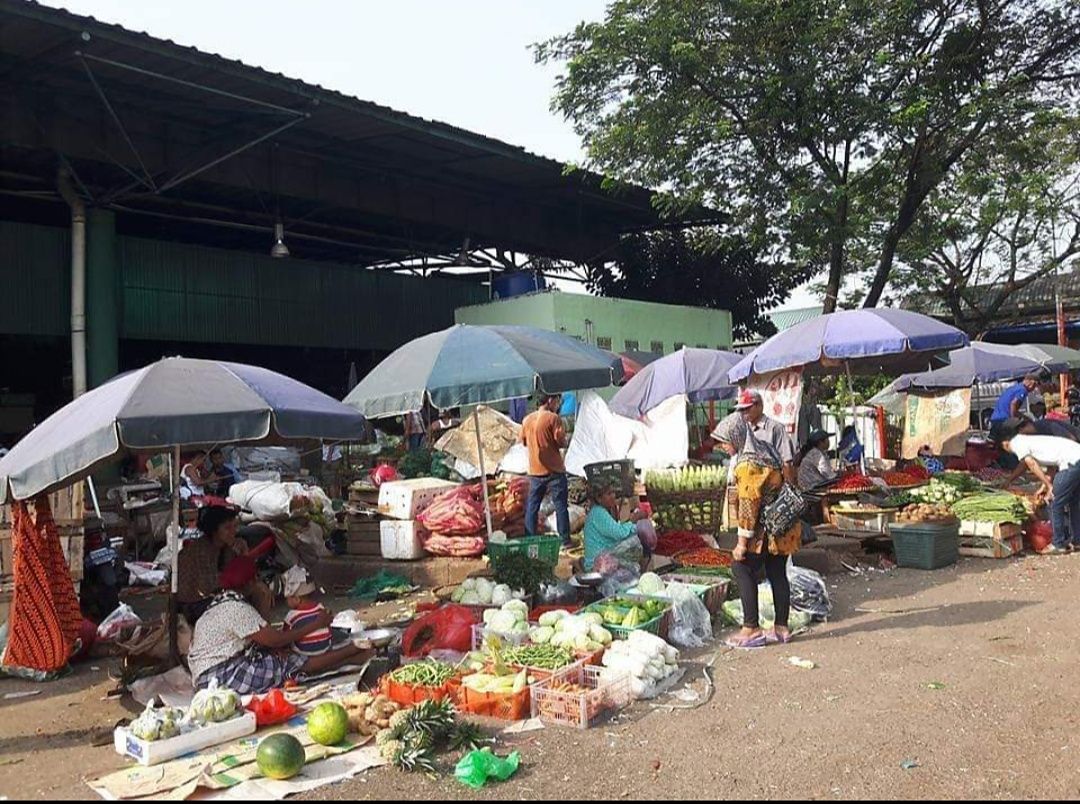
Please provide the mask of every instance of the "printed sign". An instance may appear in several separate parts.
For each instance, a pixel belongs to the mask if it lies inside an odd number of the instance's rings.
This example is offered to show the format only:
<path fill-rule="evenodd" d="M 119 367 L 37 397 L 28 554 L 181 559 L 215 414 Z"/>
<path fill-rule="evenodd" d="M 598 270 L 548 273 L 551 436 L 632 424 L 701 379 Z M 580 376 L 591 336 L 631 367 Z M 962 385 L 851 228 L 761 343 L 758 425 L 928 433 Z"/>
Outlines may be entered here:
<path fill-rule="evenodd" d="M 932 453 L 939 456 L 961 456 L 965 454 L 970 412 L 971 388 L 964 388 L 933 396 L 908 395 L 901 456 L 905 459 L 915 459 L 922 448 L 928 446 Z"/>
<path fill-rule="evenodd" d="M 796 432 L 803 391 L 803 378 L 801 370 L 795 369 L 764 375 L 755 375 L 750 379 L 749 388 L 761 392 L 764 403 L 764 415 L 782 423 L 790 433 Z"/>

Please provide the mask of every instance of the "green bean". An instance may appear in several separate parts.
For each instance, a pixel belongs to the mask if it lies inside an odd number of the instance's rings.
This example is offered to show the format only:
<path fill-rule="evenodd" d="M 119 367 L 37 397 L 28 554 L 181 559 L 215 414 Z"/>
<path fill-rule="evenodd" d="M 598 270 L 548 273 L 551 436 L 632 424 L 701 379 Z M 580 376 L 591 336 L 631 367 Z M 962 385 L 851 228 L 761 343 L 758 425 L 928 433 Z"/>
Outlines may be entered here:
<path fill-rule="evenodd" d="M 455 672 L 453 667 L 438 661 L 430 660 L 406 665 L 393 671 L 390 676 L 393 681 L 414 686 L 427 686 L 436 687 L 441 686 L 451 679 Z"/>
<path fill-rule="evenodd" d="M 572 652 L 568 648 L 545 645 L 537 645 L 514 648 L 506 652 L 506 661 L 518 665 L 548 670 L 558 670 L 573 663 L 574 659 Z"/>

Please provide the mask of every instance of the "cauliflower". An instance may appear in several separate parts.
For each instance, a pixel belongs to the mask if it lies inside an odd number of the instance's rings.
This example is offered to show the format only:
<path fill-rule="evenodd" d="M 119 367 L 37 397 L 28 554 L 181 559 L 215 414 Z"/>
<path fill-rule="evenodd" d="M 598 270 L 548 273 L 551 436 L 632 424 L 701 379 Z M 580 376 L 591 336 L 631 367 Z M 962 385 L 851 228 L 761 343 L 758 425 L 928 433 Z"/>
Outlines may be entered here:
<path fill-rule="evenodd" d="M 530 641 L 536 644 L 546 644 L 552 641 L 556 631 L 550 626 L 543 626 L 538 628 L 533 629 L 530 635 Z"/>
<path fill-rule="evenodd" d="M 493 610 L 494 613 L 491 619 L 487 624 L 488 628 L 497 633 L 505 634 L 514 633 L 518 622 L 513 613 L 505 610 Z"/>
<path fill-rule="evenodd" d="M 496 609 L 488 609 L 483 612 L 483 622 L 485 626 L 490 626 L 493 617 L 497 614 L 498 610 Z"/>
<path fill-rule="evenodd" d="M 463 596 L 460 602 L 464 605 L 482 605 L 481 599 L 475 591 L 467 591 Z"/>
<path fill-rule="evenodd" d="M 461 603 L 463 596 L 467 593 L 465 588 L 463 585 L 456 588 L 453 592 L 451 596 L 451 601 L 454 603 Z"/>
<path fill-rule="evenodd" d="M 539 617 L 539 625 L 543 627 L 550 627 L 554 628 L 559 621 L 568 615 L 567 611 L 559 609 L 546 612 Z"/>

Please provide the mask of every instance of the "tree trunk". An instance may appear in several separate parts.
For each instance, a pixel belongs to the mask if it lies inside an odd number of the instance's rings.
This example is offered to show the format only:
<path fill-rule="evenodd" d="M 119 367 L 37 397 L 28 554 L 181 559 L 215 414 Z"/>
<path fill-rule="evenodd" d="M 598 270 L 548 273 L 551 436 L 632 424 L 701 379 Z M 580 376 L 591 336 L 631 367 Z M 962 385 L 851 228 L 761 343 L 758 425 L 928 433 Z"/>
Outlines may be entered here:
<path fill-rule="evenodd" d="M 845 195 L 838 208 L 835 221 L 830 230 L 830 253 L 829 274 L 824 302 L 824 314 L 834 313 L 838 306 L 838 298 L 843 279 L 844 269 L 846 227 L 848 214 L 848 200 Z"/>

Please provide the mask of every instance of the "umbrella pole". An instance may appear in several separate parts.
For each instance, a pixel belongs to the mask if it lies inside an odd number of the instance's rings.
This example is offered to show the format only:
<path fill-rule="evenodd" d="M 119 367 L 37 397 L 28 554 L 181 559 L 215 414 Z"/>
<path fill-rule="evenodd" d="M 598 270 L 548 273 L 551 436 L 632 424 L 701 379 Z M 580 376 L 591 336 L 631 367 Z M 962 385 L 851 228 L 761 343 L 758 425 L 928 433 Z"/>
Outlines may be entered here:
<path fill-rule="evenodd" d="M 857 423 L 856 401 L 850 365 L 850 361 L 845 361 L 845 367 L 848 384 L 852 418 L 852 427 L 854 428 L 857 440 L 859 437 Z M 860 472 L 865 475 L 866 470 L 865 465 L 865 445 L 860 458 Z"/>
<path fill-rule="evenodd" d="M 477 443 L 479 462 L 479 467 L 481 474 L 481 482 L 483 494 L 487 534 L 489 542 L 493 532 L 486 471 L 479 418 L 479 407 L 474 409 L 473 416 Z"/>
<path fill-rule="evenodd" d="M 176 445 L 173 456 L 173 477 L 178 482 L 174 482 L 173 497 L 172 525 L 168 530 L 169 536 L 171 560 L 171 571 L 169 603 L 169 637 L 170 657 L 173 662 L 179 664 L 180 658 L 178 648 L 178 609 L 176 597 L 178 590 L 178 556 L 180 544 L 180 485 L 178 481 L 181 469 L 180 462 L 180 447 Z"/>

